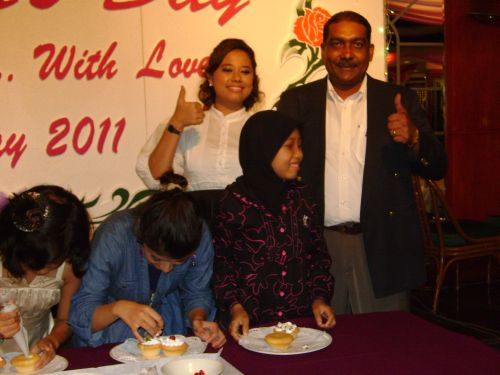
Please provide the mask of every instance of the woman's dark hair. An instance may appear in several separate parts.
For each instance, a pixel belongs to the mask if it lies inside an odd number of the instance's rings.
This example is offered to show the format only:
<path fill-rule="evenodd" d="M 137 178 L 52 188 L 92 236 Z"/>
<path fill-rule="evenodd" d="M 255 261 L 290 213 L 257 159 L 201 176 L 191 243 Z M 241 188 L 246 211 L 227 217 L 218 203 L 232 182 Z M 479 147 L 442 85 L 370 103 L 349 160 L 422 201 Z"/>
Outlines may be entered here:
<path fill-rule="evenodd" d="M 3 266 L 14 278 L 21 278 L 24 274 L 23 266 L 31 270 L 36 271 L 44 268 L 48 265 L 60 264 L 67 261 L 72 265 L 75 276 L 82 277 L 85 269 L 85 265 L 90 253 L 90 223 L 89 216 L 82 202 L 72 193 L 58 186 L 48 185 L 39 185 L 10 198 L 8 203 L 0 213 L 0 254 Z"/>
<path fill-rule="evenodd" d="M 232 39 L 225 39 L 218 44 L 210 54 L 208 64 L 204 71 L 204 79 L 200 87 L 198 96 L 200 100 L 206 107 L 210 107 L 215 103 L 216 95 L 214 88 L 209 84 L 208 75 L 213 75 L 227 54 L 234 50 L 240 50 L 245 52 L 248 56 L 251 62 L 254 74 L 253 87 L 249 96 L 244 100 L 243 105 L 247 110 L 260 100 L 259 79 L 256 70 L 257 65 L 254 52 L 251 47 L 246 44 L 243 40 L 230 38 Z"/>
<path fill-rule="evenodd" d="M 327 40 L 329 36 L 329 29 L 330 25 L 338 23 L 343 21 L 347 21 L 354 22 L 360 24 L 365 27 L 366 31 L 366 39 L 368 44 L 372 43 L 371 42 L 371 26 L 368 20 L 360 14 L 353 11 L 343 11 L 335 14 L 324 24 L 323 31 L 323 45 Z"/>
<path fill-rule="evenodd" d="M 202 234 L 202 221 L 197 212 L 193 201 L 189 194 L 185 193 L 180 188 L 175 188 L 171 190 L 158 192 L 152 195 L 143 203 L 137 207 L 136 211 L 135 232 L 138 242 L 146 245 L 157 254 L 161 256 L 165 256 L 175 259 L 182 259 L 188 256 L 196 250 L 200 242 Z"/>

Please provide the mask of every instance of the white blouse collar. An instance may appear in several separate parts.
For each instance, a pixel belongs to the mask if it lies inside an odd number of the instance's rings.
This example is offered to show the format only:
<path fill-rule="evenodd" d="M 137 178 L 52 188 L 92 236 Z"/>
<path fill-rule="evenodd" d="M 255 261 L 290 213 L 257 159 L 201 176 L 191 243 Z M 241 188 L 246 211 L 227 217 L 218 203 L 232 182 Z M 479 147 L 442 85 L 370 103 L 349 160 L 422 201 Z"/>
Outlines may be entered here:
<path fill-rule="evenodd" d="M 214 105 L 212 105 L 209 110 L 209 111 L 213 113 L 211 114 L 219 118 L 226 120 L 231 120 L 240 118 L 245 115 L 246 115 L 247 112 L 244 106 L 241 109 L 231 113 L 227 115 L 224 115 L 220 110 L 216 109 Z"/>

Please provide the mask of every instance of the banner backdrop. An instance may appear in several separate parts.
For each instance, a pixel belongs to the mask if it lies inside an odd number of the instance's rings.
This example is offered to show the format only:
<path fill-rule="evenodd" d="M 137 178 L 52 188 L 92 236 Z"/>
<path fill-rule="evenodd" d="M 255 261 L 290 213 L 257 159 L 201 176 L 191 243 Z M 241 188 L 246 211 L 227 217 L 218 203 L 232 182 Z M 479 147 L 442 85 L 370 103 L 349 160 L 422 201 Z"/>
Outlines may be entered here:
<path fill-rule="evenodd" d="M 187 88 L 186 100 L 197 100 L 197 92 L 203 67 L 210 52 L 224 38 L 232 37 L 244 39 L 256 52 L 257 69 L 266 101 L 259 108 L 271 108 L 286 88 L 323 77 L 325 73 L 320 56 L 321 31 L 313 26 L 319 20 L 323 22 L 338 11 L 351 9 L 367 17 L 373 27 L 372 40 L 375 45 L 375 55 L 368 73 L 377 78 L 385 80 L 384 38 L 384 2 L 367 0 L 81 0 L 0 0 L 0 100 L 2 104 L 0 115 L 0 191 L 6 193 L 16 192 L 40 183 L 56 184 L 69 188 L 89 205 L 91 214 L 97 223 L 114 210 L 125 208 L 143 197 L 145 188 L 135 173 L 136 157 L 142 145 L 160 121 L 172 115 L 181 84 Z"/>

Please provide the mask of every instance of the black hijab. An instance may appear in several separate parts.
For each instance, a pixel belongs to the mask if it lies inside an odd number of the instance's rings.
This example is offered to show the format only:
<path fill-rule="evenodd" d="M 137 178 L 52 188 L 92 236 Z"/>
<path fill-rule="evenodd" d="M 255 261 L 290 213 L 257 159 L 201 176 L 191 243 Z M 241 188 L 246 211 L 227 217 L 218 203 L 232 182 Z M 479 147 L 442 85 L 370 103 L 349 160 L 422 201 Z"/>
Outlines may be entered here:
<path fill-rule="evenodd" d="M 300 129 L 301 123 L 279 112 L 268 110 L 255 113 L 249 118 L 241 131 L 239 147 L 239 160 L 244 174 L 237 179 L 245 184 L 265 207 L 275 213 L 279 213 L 281 205 L 285 203 L 287 191 L 292 187 L 295 181 L 285 181 L 276 175 L 271 164 L 278 151 L 286 140 L 295 129 Z"/>

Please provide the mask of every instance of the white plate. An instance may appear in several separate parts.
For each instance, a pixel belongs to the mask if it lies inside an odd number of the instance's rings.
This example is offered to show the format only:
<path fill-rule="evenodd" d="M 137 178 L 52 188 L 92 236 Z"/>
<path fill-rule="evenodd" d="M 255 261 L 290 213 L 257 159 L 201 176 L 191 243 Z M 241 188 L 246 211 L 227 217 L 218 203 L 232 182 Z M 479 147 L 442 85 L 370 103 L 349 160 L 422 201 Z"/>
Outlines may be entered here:
<path fill-rule="evenodd" d="M 111 357 L 117 361 L 125 363 L 139 361 L 148 360 L 148 358 L 145 358 L 138 350 L 136 346 L 138 341 L 134 339 L 127 339 L 124 343 L 117 345 L 111 349 L 109 353 Z M 192 354 L 200 354 L 204 352 L 206 348 L 207 344 L 199 338 L 195 336 L 185 337 L 185 342 L 188 344 L 188 348 L 183 355 Z M 159 359 L 164 355 L 161 353 Z"/>
<path fill-rule="evenodd" d="M 52 361 L 48 363 L 45 367 L 37 371 L 31 374 L 47 374 L 51 373 L 65 370 L 68 366 L 68 362 L 63 356 L 56 355 Z M 20 352 L 10 352 L 12 353 L 2 354 L 3 358 L 8 362 L 1 370 L 0 368 L 0 374 L 4 375 L 5 374 L 20 374 L 14 367 L 10 365 L 10 360 L 15 356 L 21 354 Z"/>
<path fill-rule="evenodd" d="M 260 353 L 275 355 L 292 355 L 309 353 L 320 350 L 330 345 L 332 341 L 331 335 L 326 332 L 320 330 L 309 328 L 299 327 L 300 331 L 290 345 L 287 350 L 280 350 L 272 347 L 267 344 L 264 339 L 265 336 L 273 331 L 273 327 L 251 328 L 248 335 L 243 337 L 239 340 L 239 344 L 248 350 Z"/>

